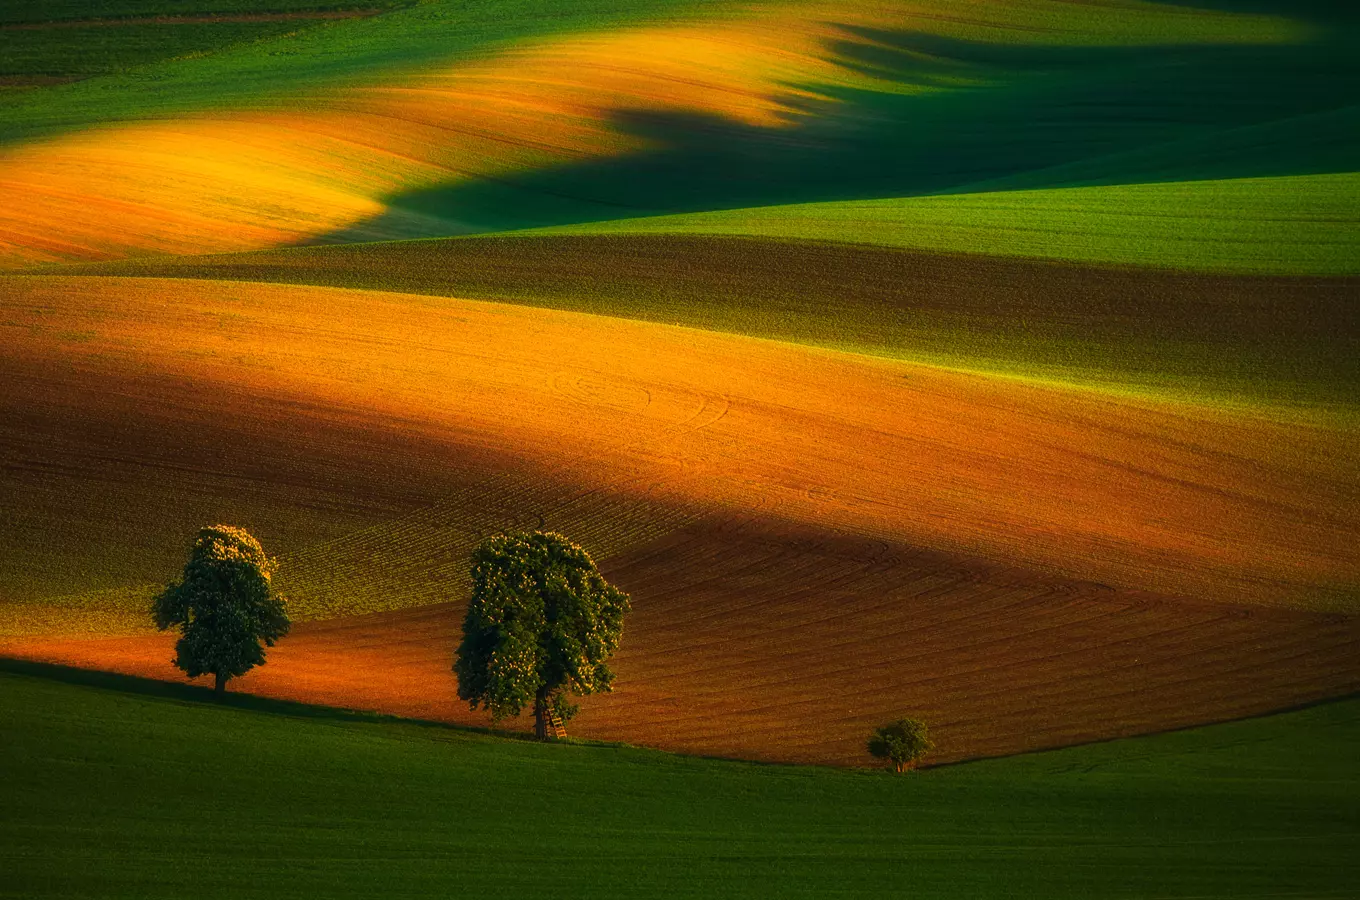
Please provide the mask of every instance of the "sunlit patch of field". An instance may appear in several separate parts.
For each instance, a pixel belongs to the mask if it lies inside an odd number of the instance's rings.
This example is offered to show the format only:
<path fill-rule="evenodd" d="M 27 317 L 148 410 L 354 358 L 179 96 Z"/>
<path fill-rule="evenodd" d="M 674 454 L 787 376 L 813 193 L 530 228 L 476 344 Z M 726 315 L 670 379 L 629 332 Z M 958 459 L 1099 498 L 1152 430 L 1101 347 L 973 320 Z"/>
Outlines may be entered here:
<path fill-rule="evenodd" d="M 0 258 L 12 266 L 48 260 L 113 258 L 131 254 L 221 251 L 295 243 L 359 224 L 386 211 L 382 199 L 408 189 L 641 149 L 645 141 L 616 133 L 607 120 L 619 108 L 694 111 L 772 125 L 787 108 L 780 85 L 805 69 L 811 76 L 832 66 L 818 61 L 818 44 L 834 27 L 799 15 L 794 12 L 732 25 L 652 27 L 530 44 L 439 72 L 326 98 L 309 110 L 263 116 L 222 115 L 102 128 L 15 148 L 0 156 L 0 171 L 10 199 L 0 216 Z M 425 225 L 417 220 L 409 229 L 419 234 Z"/>
<path fill-rule="evenodd" d="M 1360 275 L 1360 173 L 1088 187 L 802 204 L 609 221 L 543 229 L 544 234 L 699 234 L 838 241 L 927 250 L 1172 268 L 1208 272 L 1319 275 Z"/>
<path fill-rule="evenodd" d="M 605 575 L 632 594 L 634 606 L 615 667 L 618 678 L 613 694 L 585 699 L 574 734 L 706 755 L 838 765 L 863 765 L 865 733 L 906 710 L 928 719 L 939 746 L 935 761 L 1030 751 L 1246 716 L 1360 690 L 1360 621 L 1354 617 L 1197 603 L 1047 576 L 969 558 L 751 518 L 712 516 L 604 561 Z M 488 720 L 458 700 L 451 662 L 464 607 L 458 600 L 396 612 L 300 625 L 270 653 L 269 663 L 232 684 L 260 695 L 478 725 Z M 170 680 L 180 677 L 170 664 L 172 637 L 158 636 L 104 640 L 30 639 L 0 645 L 5 654 Z"/>
<path fill-rule="evenodd" d="M 5 282 L 3 319 L 9 364 L 77 372 L 94 379 L 151 371 L 233 397 L 263 397 L 352 419 L 393 437 L 521 461 L 588 485 L 643 483 L 658 501 L 768 512 L 786 519 L 956 551 L 1115 585 L 1221 600 L 1336 609 L 1354 606 L 1360 468 L 1352 426 L 1268 418 L 1212 407 L 1124 398 L 625 320 L 479 302 L 337 289 L 148 279 L 13 277 Z M 38 461 L 62 451 L 34 441 Z M 297 433 L 315 443 L 304 422 Z"/>
<path fill-rule="evenodd" d="M 1352 408 L 1360 390 L 1360 335 L 1349 312 L 1357 287 L 1356 278 L 1207 275 L 1137 267 L 1099 267 L 964 254 L 940 254 L 855 244 L 713 235 L 622 235 L 480 237 L 325 246 L 213 256 L 140 260 L 62 269 L 57 272 L 308 284 L 495 300 L 675 324 L 862 353 L 1056 381 L 1217 401 L 1259 403 L 1294 408 L 1326 404 Z"/>
<path fill-rule="evenodd" d="M 104 259 L 133 255 L 225 251 L 302 242 L 336 232 L 376 238 L 465 231 L 456 211 L 388 213 L 388 200 L 404 193 L 645 151 L 657 145 L 646 134 L 621 126 L 620 116 L 679 115 L 704 120 L 774 130 L 790 124 L 826 91 L 852 86 L 869 91 L 935 91 L 968 85 L 968 73 L 910 87 L 866 69 L 837 64 L 827 46 L 853 28 L 912 27 L 1006 43 L 1209 43 L 1296 40 L 1302 32 L 1282 20 L 1132 4 L 1089 10 L 1036 0 L 1016 6 L 979 1 L 964 8 L 895 2 L 853 7 L 822 3 L 758 6 L 688 22 L 662 23 L 541 39 L 488 50 L 376 83 L 299 98 L 278 112 L 206 111 L 154 121 L 107 125 L 12 146 L 0 153 L 0 180 L 8 199 L 0 215 L 0 265 L 12 268 L 52 261 Z"/>
<path fill-rule="evenodd" d="M 545 472 L 446 433 L 431 441 L 405 420 L 377 418 L 363 410 L 318 404 L 276 393 L 249 396 L 218 383 L 95 368 L 31 366 L 9 355 L 0 364 L 6 389 L 0 392 L 0 462 L 7 473 L 2 509 L 9 528 L 0 560 L 0 635 L 75 634 L 90 636 L 148 631 L 150 598 L 182 566 L 190 537 L 207 521 L 247 522 L 280 560 L 279 583 L 297 620 L 447 601 L 467 592 L 467 556 L 479 538 L 509 526 L 556 528 L 571 534 L 597 555 L 610 555 L 665 533 L 692 516 L 680 508 L 649 499 L 654 487 L 645 481 L 599 486 Z"/>

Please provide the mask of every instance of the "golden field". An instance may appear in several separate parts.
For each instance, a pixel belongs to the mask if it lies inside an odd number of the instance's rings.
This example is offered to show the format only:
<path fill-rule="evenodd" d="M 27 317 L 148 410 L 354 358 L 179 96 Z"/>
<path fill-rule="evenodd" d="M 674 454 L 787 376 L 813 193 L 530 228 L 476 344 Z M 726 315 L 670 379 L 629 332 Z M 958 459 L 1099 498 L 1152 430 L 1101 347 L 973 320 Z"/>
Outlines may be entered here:
<path fill-rule="evenodd" d="M 28 520 L 6 552 L 34 576 L 23 588 L 29 635 L 10 634 L 5 653 L 173 677 L 163 636 L 92 640 L 80 617 L 127 601 L 68 600 L 79 588 L 164 584 L 195 524 L 228 516 L 257 532 L 284 561 L 279 578 L 315 624 L 303 625 L 241 689 L 461 721 L 450 670 L 469 548 L 479 535 L 514 522 L 576 532 L 635 602 L 614 693 L 588 703 L 581 733 L 717 754 L 852 764 L 865 725 L 907 704 L 939 721 L 945 758 L 1001 753 L 1250 714 L 1356 689 L 1357 467 L 1347 425 L 1059 388 L 670 326 L 472 301 L 354 290 L 186 280 L 8 276 L 4 299 L 9 467 L 26 467 L 19 508 L 79 506 L 81 514 Z"/>

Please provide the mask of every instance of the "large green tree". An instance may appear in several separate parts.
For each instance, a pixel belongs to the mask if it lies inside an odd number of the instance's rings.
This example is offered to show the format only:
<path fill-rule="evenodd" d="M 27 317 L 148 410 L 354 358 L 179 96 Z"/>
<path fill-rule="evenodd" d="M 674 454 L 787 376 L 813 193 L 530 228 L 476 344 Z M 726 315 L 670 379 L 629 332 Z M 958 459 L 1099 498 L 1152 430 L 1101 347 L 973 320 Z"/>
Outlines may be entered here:
<path fill-rule="evenodd" d="M 454 667 L 459 683 L 459 695 L 475 709 L 481 704 L 496 720 L 517 715 L 528 705 L 534 706 L 536 736 L 546 739 L 550 709 L 568 719 L 576 710 L 566 700 L 566 694 L 584 695 L 611 690 L 613 674 L 606 662 L 620 642 L 624 616 L 630 609 L 628 596 L 605 581 L 587 552 L 558 533 L 512 532 L 492 536 L 477 547 L 472 556 L 472 594 Z"/>
<path fill-rule="evenodd" d="M 227 681 L 265 663 L 264 649 L 288 633 L 290 624 L 285 601 L 271 586 L 273 563 L 265 554 L 259 542 L 244 529 L 226 525 L 213 525 L 199 531 L 180 581 L 171 584 L 155 598 L 152 611 L 159 630 L 178 627 L 182 634 L 176 645 L 174 664 L 192 678 L 207 673 L 215 676 L 215 692 L 219 697 L 225 692 Z"/>

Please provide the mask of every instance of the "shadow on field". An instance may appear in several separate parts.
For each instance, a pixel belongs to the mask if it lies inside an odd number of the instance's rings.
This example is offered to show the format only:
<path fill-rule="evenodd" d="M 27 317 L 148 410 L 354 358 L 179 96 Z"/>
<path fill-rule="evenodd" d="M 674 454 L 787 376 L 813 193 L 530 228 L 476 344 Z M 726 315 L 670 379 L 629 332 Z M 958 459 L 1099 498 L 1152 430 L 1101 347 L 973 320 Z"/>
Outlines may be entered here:
<path fill-rule="evenodd" d="M 473 733 L 523 741 L 533 741 L 532 735 L 504 730 L 395 716 L 372 712 L 301 703 L 229 691 L 220 701 L 215 699 L 211 688 L 192 684 L 169 682 L 117 673 L 4 657 L 0 657 L 0 673 L 47 679 L 72 685 L 222 708 L 235 709 L 293 717 L 368 724 L 395 723 L 466 733 Z"/>
<path fill-rule="evenodd" d="M 815 96 L 785 96 L 787 128 L 752 126 L 705 114 L 616 109 L 613 129 L 645 140 L 649 151 L 425 189 L 390 198 L 392 212 L 319 240 L 328 243 L 407 233 L 414 218 L 448 234 L 558 225 L 649 215 L 815 201 L 952 193 L 970 190 L 1269 176 L 1350 171 L 1350 150 L 1360 138 L 1360 58 L 1353 53 L 1358 25 L 1353 17 L 1315 18 L 1279 4 L 1254 3 L 1252 11 L 1272 11 L 1313 26 L 1305 41 L 1242 45 L 1060 46 L 966 40 L 917 31 L 840 26 L 841 38 L 828 43 L 825 54 L 848 72 L 875 77 L 884 90 L 791 83 Z"/>
<path fill-rule="evenodd" d="M 48 680 L 76 686 L 199 705 L 217 709 L 233 709 L 279 716 L 354 724 L 401 725 L 467 735 L 477 735 L 537 745 L 541 743 L 529 732 L 473 726 L 276 699 L 245 693 L 229 693 L 217 701 L 211 688 L 191 684 L 163 681 L 124 674 L 0 656 L 0 673 Z M 761 760 L 750 760 L 718 755 L 676 753 L 622 741 L 607 741 L 568 737 L 547 743 L 599 749 L 624 749 L 662 756 L 774 768 L 829 768 L 822 766 Z"/>

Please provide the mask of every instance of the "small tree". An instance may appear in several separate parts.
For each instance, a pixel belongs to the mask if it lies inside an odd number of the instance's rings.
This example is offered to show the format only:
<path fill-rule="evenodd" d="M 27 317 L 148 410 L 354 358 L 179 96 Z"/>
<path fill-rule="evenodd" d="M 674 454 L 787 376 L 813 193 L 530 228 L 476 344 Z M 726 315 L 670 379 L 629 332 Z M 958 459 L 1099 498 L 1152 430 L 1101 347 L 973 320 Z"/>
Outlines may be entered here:
<path fill-rule="evenodd" d="M 877 729 L 867 743 L 868 752 L 876 758 L 888 760 L 898 774 L 916 766 L 921 758 L 934 748 L 925 723 L 917 719 L 903 718 Z"/>
<path fill-rule="evenodd" d="M 606 582 L 585 550 L 557 533 L 513 532 L 488 537 L 472 554 L 472 593 L 454 666 L 460 698 L 490 711 L 494 720 L 518 715 L 525 706 L 533 704 L 536 737 L 546 739 L 550 709 L 567 720 L 577 709 L 566 700 L 567 692 L 580 695 L 611 691 L 613 675 L 606 662 L 619 645 L 624 616 L 630 609 L 628 596 Z"/>
<path fill-rule="evenodd" d="M 272 647 L 291 628 L 284 598 L 273 592 L 270 581 L 273 565 L 256 539 L 243 529 L 223 524 L 200 529 L 181 580 L 171 584 L 154 599 L 152 612 L 159 630 L 178 626 L 182 635 L 177 643 L 174 664 L 192 678 L 205 674 L 215 675 L 215 694 L 220 698 L 225 692 L 227 679 L 242 675 L 266 660 L 263 645 Z"/>

